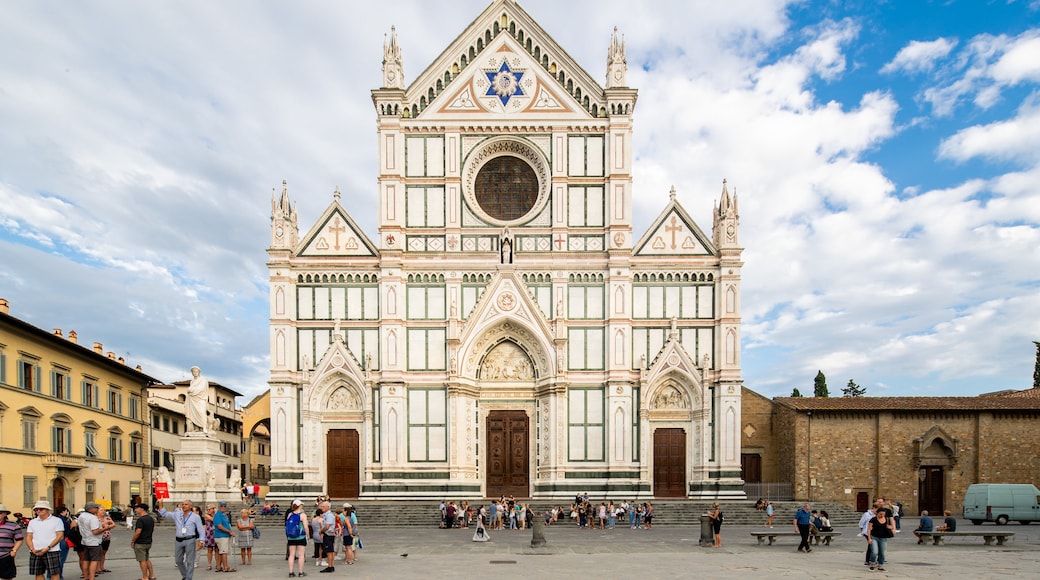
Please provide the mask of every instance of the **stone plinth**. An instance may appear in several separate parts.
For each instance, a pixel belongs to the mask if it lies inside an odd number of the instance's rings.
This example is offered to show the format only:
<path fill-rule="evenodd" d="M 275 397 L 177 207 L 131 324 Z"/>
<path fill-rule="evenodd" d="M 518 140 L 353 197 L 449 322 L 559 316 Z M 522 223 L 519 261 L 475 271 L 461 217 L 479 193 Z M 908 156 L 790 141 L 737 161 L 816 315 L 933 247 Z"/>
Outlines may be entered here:
<path fill-rule="evenodd" d="M 221 501 L 241 501 L 241 493 L 237 482 L 230 482 L 230 488 L 227 473 L 227 468 L 230 458 L 221 452 L 221 442 L 209 434 L 201 432 L 190 432 L 181 438 L 181 449 L 173 454 L 175 458 L 175 470 L 174 481 L 170 491 L 170 501 L 175 502 L 188 498 L 197 504 L 215 503 Z M 237 468 L 237 462 L 232 466 Z"/>

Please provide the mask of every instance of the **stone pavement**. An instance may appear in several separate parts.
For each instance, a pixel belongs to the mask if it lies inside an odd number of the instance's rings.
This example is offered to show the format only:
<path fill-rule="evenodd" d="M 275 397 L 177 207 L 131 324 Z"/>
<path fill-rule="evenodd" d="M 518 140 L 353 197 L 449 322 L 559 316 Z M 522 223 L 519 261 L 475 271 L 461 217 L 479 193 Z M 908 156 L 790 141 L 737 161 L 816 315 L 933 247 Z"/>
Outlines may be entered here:
<path fill-rule="evenodd" d="M 337 564 L 335 573 L 319 574 L 308 545 L 307 578 L 449 578 L 556 578 L 568 575 L 599 578 L 774 578 L 778 577 L 834 579 L 861 577 L 930 578 L 953 574 L 961 578 L 1036 578 L 1040 565 L 1040 525 L 1011 524 L 1001 529 L 1017 533 L 1008 546 L 984 546 L 981 538 L 956 538 L 944 546 L 918 545 L 907 526 L 889 543 L 887 571 L 870 573 L 862 564 L 865 544 L 853 528 L 839 528 L 843 535 L 830 546 L 818 546 L 809 555 L 796 552 L 797 538 L 779 538 L 774 546 L 759 546 L 749 532 L 763 527 L 724 526 L 722 549 L 699 547 L 699 528 L 670 526 L 644 530 L 581 530 L 570 524 L 546 527 L 547 550 L 530 549 L 530 531 L 494 531 L 488 543 L 472 543 L 472 531 L 410 528 L 362 528 L 364 548 L 356 565 Z M 239 572 L 230 574 L 207 572 L 204 553 L 195 579 L 218 580 L 288 577 L 284 538 L 274 530 L 265 530 L 255 547 L 253 566 L 242 566 L 236 551 L 231 561 Z M 113 572 L 99 576 L 100 580 L 131 580 L 140 576 L 128 544 L 131 532 L 117 527 L 106 565 Z M 172 527 L 159 526 L 152 552 L 157 580 L 180 580 L 172 560 Z M 65 577 L 74 580 L 79 576 L 75 554 L 70 554 Z M 18 579 L 28 578 L 27 556 L 18 556 Z M 794 529 L 777 525 L 776 530 Z"/>

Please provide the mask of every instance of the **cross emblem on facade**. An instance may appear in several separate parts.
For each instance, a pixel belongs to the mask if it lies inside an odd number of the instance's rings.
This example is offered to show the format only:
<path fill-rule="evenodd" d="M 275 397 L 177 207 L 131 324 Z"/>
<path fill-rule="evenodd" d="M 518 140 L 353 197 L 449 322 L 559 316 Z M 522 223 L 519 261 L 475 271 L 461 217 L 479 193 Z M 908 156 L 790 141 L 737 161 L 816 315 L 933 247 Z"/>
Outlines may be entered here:
<path fill-rule="evenodd" d="M 566 240 L 562 235 L 558 235 L 554 242 L 557 246 L 557 250 L 562 250 L 563 246 L 566 242 Z"/>
<path fill-rule="evenodd" d="M 664 228 L 666 231 L 671 233 L 671 249 L 676 249 L 676 233 L 682 231 L 683 227 L 677 224 L 677 217 L 673 214 L 670 221 L 671 225 Z"/>
<path fill-rule="evenodd" d="M 339 234 L 345 232 L 346 228 L 340 225 L 340 221 L 339 216 L 335 217 L 333 222 L 333 226 L 329 227 L 329 231 L 334 234 L 334 249 L 338 251 L 340 249 L 339 240 Z"/>

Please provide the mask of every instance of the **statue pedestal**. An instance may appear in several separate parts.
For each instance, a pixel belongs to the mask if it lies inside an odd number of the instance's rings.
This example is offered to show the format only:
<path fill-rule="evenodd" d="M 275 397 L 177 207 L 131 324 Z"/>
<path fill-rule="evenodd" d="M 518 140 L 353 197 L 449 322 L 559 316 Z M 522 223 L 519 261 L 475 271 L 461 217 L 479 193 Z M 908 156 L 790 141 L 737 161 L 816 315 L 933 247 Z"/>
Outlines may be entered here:
<path fill-rule="evenodd" d="M 229 482 L 227 472 L 230 458 L 221 452 L 221 442 L 210 434 L 199 431 L 186 433 L 181 439 L 181 450 L 173 453 L 175 460 L 175 472 L 174 483 L 170 488 L 171 502 L 178 502 L 184 499 L 190 499 L 196 504 L 216 503 L 220 501 L 241 501 L 241 493 L 237 481 Z M 237 463 L 231 466 L 237 470 Z"/>

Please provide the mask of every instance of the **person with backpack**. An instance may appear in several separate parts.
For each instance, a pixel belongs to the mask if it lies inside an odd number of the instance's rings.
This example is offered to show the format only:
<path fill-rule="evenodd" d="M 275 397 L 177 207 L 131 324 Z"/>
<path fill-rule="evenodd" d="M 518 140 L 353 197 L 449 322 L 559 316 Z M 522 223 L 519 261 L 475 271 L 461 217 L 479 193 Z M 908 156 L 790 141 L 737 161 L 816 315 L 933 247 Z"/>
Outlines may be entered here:
<path fill-rule="evenodd" d="M 297 499 L 292 502 L 291 510 L 287 515 L 285 522 L 285 531 L 287 539 L 289 577 L 303 577 L 307 575 L 304 569 L 306 562 L 306 549 L 308 536 L 307 532 L 308 528 L 307 517 L 304 511 L 302 502 Z M 294 572 L 294 562 L 297 566 Z"/>

